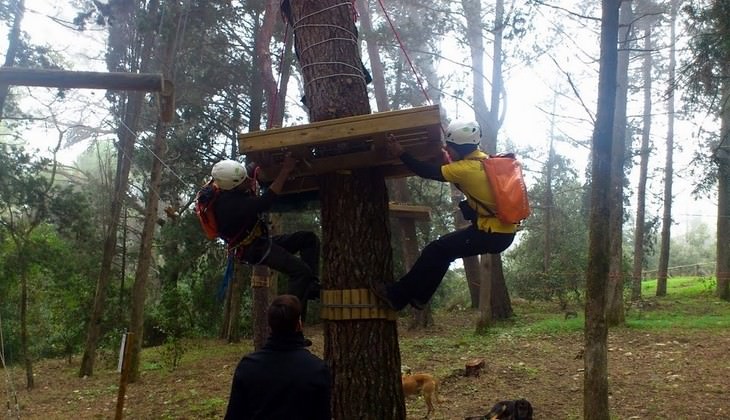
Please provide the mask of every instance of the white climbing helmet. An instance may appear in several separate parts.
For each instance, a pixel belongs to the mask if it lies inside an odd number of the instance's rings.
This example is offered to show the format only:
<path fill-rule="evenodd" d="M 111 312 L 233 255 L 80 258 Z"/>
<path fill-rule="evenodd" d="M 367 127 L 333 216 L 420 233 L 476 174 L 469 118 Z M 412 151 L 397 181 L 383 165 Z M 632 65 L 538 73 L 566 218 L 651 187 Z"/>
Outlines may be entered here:
<path fill-rule="evenodd" d="M 245 166 L 241 163 L 234 160 L 223 160 L 216 163 L 213 167 L 211 173 L 211 174 L 217 186 L 223 190 L 231 190 L 243 182 L 248 176 Z"/>
<path fill-rule="evenodd" d="M 481 135 L 481 131 L 478 123 L 474 121 L 453 121 L 448 127 L 445 141 L 458 145 L 477 145 L 480 143 Z"/>

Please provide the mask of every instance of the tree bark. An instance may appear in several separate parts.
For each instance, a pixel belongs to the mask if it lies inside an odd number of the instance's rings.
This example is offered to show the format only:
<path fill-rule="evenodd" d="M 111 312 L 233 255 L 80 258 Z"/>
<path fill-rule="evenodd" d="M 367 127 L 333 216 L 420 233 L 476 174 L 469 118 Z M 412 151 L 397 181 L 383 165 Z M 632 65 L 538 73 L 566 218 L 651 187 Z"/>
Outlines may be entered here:
<path fill-rule="evenodd" d="M 473 84 L 474 108 L 477 121 L 480 125 L 482 132 L 482 149 L 491 154 L 496 153 L 498 134 L 500 126 L 500 110 L 501 96 L 503 92 L 502 71 L 502 43 L 504 24 L 504 0 L 497 0 L 495 4 L 495 12 L 494 27 L 492 31 L 494 37 L 493 46 L 492 85 L 490 97 L 490 106 L 486 105 L 484 84 L 485 74 L 483 65 L 484 57 L 482 13 L 481 2 L 473 0 L 462 0 L 467 22 L 467 37 L 469 41 L 473 73 Z M 507 319 L 513 315 L 509 293 L 504 276 L 500 254 L 494 255 L 483 255 L 481 265 L 477 264 L 478 269 L 490 268 L 488 272 L 480 271 L 477 277 L 481 283 L 480 288 L 485 287 L 490 291 L 489 304 L 483 304 L 481 298 L 486 296 L 483 290 L 479 291 L 479 307 L 481 312 L 486 308 L 490 308 L 492 314 L 480 314 L 479 328 L 484 330 L 484 320 L 499 319 Z M 484 282 L 490 282 L 489 286 L 484 286 Z"/>
<path fill-rule="evenodd" d="M 628 74 L 630 46 L 633 38 L 631 21 L 633 18 L 632 1 L 622 1 L 620 8 L 619 27 L 620 45 L 618 54 L 617 75 L 616 103 L 613 119 L 613 136 L 611 158 L 611 191 L 609 227 L 610 253 L 610 268 L 609 283 L 607 288 L 606 311 L 608 326 L 622 325 L 625 321 L 623 291 L 624 284 L 623 255 L 623 229 L 624 209 L 623 205 L 624 197 L 623 187 L 625 178 L 624 173 L 626 150 L 626 109 L 628 89 Z"/>
<path fill-rule="evenodd" d="M 644 267 L 644 254 L 646 190 L 648 169 L 651 122 L 652 102 L 651 98 L 652 88 L 652 74 L 653 60 L 652 51 L 653 47 L 651 22 L 644 29 L 644 38 L 643 77 L 644 102 L 643 111 L 643 123 L 642 138 L 639 155 L 640 159 L 640 171 L 637 195 L 637 205 L 634 238 L 633 266 L 632 275 L 631 300 L 636 301 L 641 300 L 641 293 L 642 271 Z M 670 81 L 670 93 L 674 81 Z"/>
<path fill-rule="evenodd" d="M 419 251 L 415 220 L 408 217 L 402 217 L 396 219 L 397 233 L 396 237 L 400 238 L 403 258 L 403 264 L 406 271 L 412 267 L 419 255 Z M 418 329 L 427 327 L 433 325 L 433 319 L 430 302 L 423 310 L 412 309 L 411 313 L 412 315 L 408 329 Z M 396 202 L 403 203 L 408 203 L 411 201 L 410 196 L 405 178 L 399 178 L 390 181 L 390 190 L 393 194 Z"/>
<path fill-rule="evenodd" d="M 152 264 L 152 248 L 160 199 L 159 195 L 162 177 L 162 160 L 165 156 L 166 144 L 165 138 L 166 134 L 166 126 L 158 120 L 153 147 L 153 157 L 146 203 L 139 253 L 132 292 L 130 324 L 130 330 L 138 339 L 134 341 L 130 356 L 129 382 L 134 384 L 139 378 L 139 369 L 144 333 L 144 309 L 146 297 L 146 292 L 150 268 Z"/>
<path fill-rule="evenodd" d="M 268 127 L 274 126 L 277 122 L 271 119 L 277 111 L 277 86 L 273 75 L 271 58 L 269 48 L 273 35 L 274 28 L 278 13 L 275 0 L 265 0 L 257 4 L 262 10 L 256 16 L 257 25 L 254 31 L 255 43 L 254 67 L 261 70 L 252 75 L 252 86 L 251 109 L 248 130 L 251 132 L 260 130 L 261 125 L 263 102 L 267 104 L 267 117 L 269 121 Z M 261 349 L 265 343 L 269 333 L 266 314 L 269 303 L 269 287 L 260 286 L 271 276 L 271 271 L 267 266 L 255 265 L 251 271 L 253 341 L 254 349 Z M 229 310 L 229 324 L 234 317 L 238 318 L 240 307 L 240 287 L 239 289 L 238 307 L 234 308 L 232 298 Z M 241 271 L 242 266 L 237 264 L 237 272 Z"/>
<path fill-rule="evenodd" d="M 28 310 L 28 267 L 26 257 L 22 255 L 23 249 L 18 247 L 19 256 L 21 271 L 21 286 L 20 309 L 21 337 L 21 349 L 26 376 L 26 389 L 31 391 L 34 387 L 34 380 L 32 359 L 30 351 L 27 314 Z"/>
<path fill-rule="evenodd" d="M 730 248 L 728 244 L 730 240 L 730 144 L 728 140 L 730 136 L 730 82 L 727 81 L 730 76 L 730 72 L 725 65 L 722 89 L 721 128 L 721 141 L 715 153 L 718 166 L 718 203 L 717 226 L 717 258 L 716 269 L 717 287 L 716 294 L 721 299 L 730 301 Z"/>
<path fill-rule="evenodd" d="M 25 8 L 24 6 L 25 2 L 24 0 L 17 0 L 13 21 L 13 23 L 8 35 L 8 47 L 5 58 L 4 67 L 11 67 L 14 65 L 16 56 L 21 45 L 20 37 L 21 33 L 21 24 L 23 19 Z M 8 96 L 10 83 L 0 81 L 0 121 L 3 117 L 4 107 Z"/>
<path fill-rule="evenodd" d="M 669 80 L 667 104 L 667 128 L 666 151 L 664 177 L 665 175 L 664 185 L 662 225 L 660 244 L 660 253 L 657 271 L 657 283 L 656 296 L 665 296 L 667 292 L 667 283 L 670 247 L 672 216 L 673 162 L 674 136 L 674 87 L 676 67 L 676 18 L 678 10 L 678 2 L 673 1 L 671 12 L 670 47 Z"/>
<path fill-rule="evenodd" d="M 479 312 L 480 314 L 476 324 L 476 330 L 477 334 L 483 334 L 487 332 L 493 321 L 492 314 L 492 304 L 491 300 L 492 294 L 492 282 L 487 280 L 490 276 L 486 274 L 493 272 L 492 267 L 493 261 L 489 254 L 481 255 L 483 279 L 480 286 L 479 305 Z"/>
<path fill-rule="evenodd" d="M 242 295 L 245 282 L 245 275 L 247 271 L 244 265 L 236 262 L 234 270 L 233 276 L 229 285 L 231 291 L 230 296 L 229 314 L 225 337 L 228 343 L 236 343 L 240 342 L 240 316 Z"/>
<path fill-rule="evenodd" d="M 252 299 L 253 301 L 252 310 L 253 338 L 254 350 L 261 350 L 269 334 L 269 329 L 266 315 L 268 307 L 270 303 L 270 295 L 268 287 L 263 287 L 253 286 L 264 282 L 271 278 L 271 271 L 268 267 L 261 265 L 255 265 L 252 271 Z"/>
<path fill-rule="evenodd" d="M 97 347 L 101 334 L 101 324 L 106 303 L 107 290 L 111 279 L 113 259 L 116 253 L 117 237 L 117 231 L 124 199 L 126 195 L 136 139 L 136 133 L 144 95 L 138 91 L 127 96 L 121 126 L 117 128 L 119 137 L 117 164 L 114 193 L 112 200 L 110 222 L 106 234 L 100 271 L 91 314 L 88 323 L 86 340 L 79 373 L 81 377 L 93 375 Z M 140 61 L 139 67 L 142 72 L 146 71 L 150 63 L 150 58 L 153 47 L 154 33 L 150 30 L 144 36 L 139 57 Z M 123 10 L 124 16 L 119 18 L 126 24 L 132 24 L 134 12 L 132 3 L 132 8 Z M 153 0 L 148 6 L 148 12 L 152 15 L 156 15 L 159 3 Z"/>
<path fill-rule="evenodd" d="M 384 68 L 378 51 L 377 36 L 373 31 L 368 2 L 355 2 L 360 18 L 361 33 L 366 42 L 366 48 L 371 68 L 374 95 L 379 113 L 390 109 L 385 83 Z M 397 222 L 398 236 L 402 242 L 402 250 L 404 267 L 407 271 L 415 262 L 419 254 L 418 244 L 415 221 L 409 218 L 398 218 Z M 410 203 L 411 199 L 406 178 L 398 178 L 390 181 L 389 188 L 393 193 L 395 201 L 402 203 Z M 412 316 L 409 329 L 424 328 L 433 324 L 433 320 L 430 303 L 422 310 L 412 310 Z"/>
<path fill-rule="evenodd" d="M 322 216 L 324 276 L 322 280 L 324 289 L 348 289 L 368 287 L 369 282 L 392 282 L 392 255 L 388 217 L 388 199 L 384 177 L 378 169 L 353 170 L 351 174 L 331 174 L 320 178 L 320 193 Z M 293 20 L 298 26 L 294 28 L 296 49 L 299 53 L 310 117 L 311 122 L 371 113 L 364 78 L 357 70 L 361 66 L 351 4 L 332 0 L 312 0 L 304 2 L 290 2 Z M 332 414 L 335 419 L 405 419 L 405 407 L 400 379 L 400 358 L 396 322 L 384 320 L 325 321 L 325 358 L 333 371 Z"/>
<path fill-rule="evenodd" d="M 486 77 L 484 71 L 484 48 L 482 28 L 482 13 L 481 2 L 477 0 L 462 0 L 462 5 L 466 19 L 466 37 L 468 42 L 470 53 L 472 71 L 472 90 L 475 119 L 481 126 L 484 143 L 489 136 L 496 135 L 489 127 L 489 109 L 485 101 L 484 81 Z M 462 258 L 464 266 L 466 279 L 469 287 L 473 308 L 480 308 L 480 297 L 484 296 L 481 290 L 484 281 L 493 281 L 488 273 L 483 274 L 481 264 L 478 256 Z M 458 216 L 457 227 L 462 227 L 469 223 Z M 488 150 L 485 143 L 481 148 Z M 461 197 L 460 191 L 457 197 Z M 491 291 L 491 287 L 486 288 Z M 458 202 L 457 198 L 454 203 Z"/>
<path fill-rule="evenodd" d="M 77 88 L 98 89 L 128 91 L 161 92 L 165 89 L 165 80 L 162 74 L 150 73 L 98 72 L 19 68 L 0 68 L 0 84 L 46 87 Z"/>
<path fill-rule="evenodd" d="M 584 364 L 583 417 L 587 420 L 609 420 L 607 362 L 607 340 L 608 330 L 605 311 L 606 303 L 606 287 L 610 265 L 609 242 L 609 230 L 606 222 L 610 213 L 608 200 L 610 189 L 612 129 L 616 95 L 617 52 L 619 0 L 602 0 L 601 51 L 599 77 L 597 118 L 592 140 L 591 194 L 589 248 L 589 261 L 587 270 L 585 311 L 586 317 L 584 340 L 585 345 Z"/>
<path fill-rule="evenodd" d="M 555 152 L 554 148 L 555 130 L 555 117 L 551 117 L 550 122 L 550 132 L 548 158 L 545 168 L 545 180 L 544 205 L 543 222 L 544 226 L 543 243 L 543 262 L 542 266 L 543 274 L 547 279 L 550 272 L 552 255 L 552 241 L 553 229 L 552 225 L 553 215 L 553 196 L 552 181 L 553 167 L 555 164 Z M 556 101 L 557 95 L 553 97 L 552 110 L 552 115 L 555 115 Z"/>
<path fill-rule="evenodd" d="M 139 118 L 142 99 L 142 94 L 134 93 L 128 96 L 124 122 L 118 130 L 119 143 L 114 195 L 112 200 L 110 224 L 107 229 L 103 250 L 103 255 L 92 310 L 87 328 L 87 335 L 79 373 L 79 377 L 92 376 L 94 367 L 97 346 L 101 333 L 101 324 L 105 307 L 107 291 L 112 276 L 112 263 L 116 253 L 117 237 L 117 231 L 122 208 L 128 185 L 128 180 L 136 137 L 136 133 L 128 131 L 137 127 L 137 122 Z"/>
<path fill-rule="evenodd" d="M 373 82 L 373 90 L 378 112 L 388 111 L 390 108 L 385 84 L 384 67 L 379 54 L 379 47 L 377 43 L 378 35 L 373 31 L 370 13 L 369 1 L 359 1 L 354 3 L 357 6 L 360 17 L 360 25 L 362 36 L 365 41 L 366 50 L 368 54 Z"/>

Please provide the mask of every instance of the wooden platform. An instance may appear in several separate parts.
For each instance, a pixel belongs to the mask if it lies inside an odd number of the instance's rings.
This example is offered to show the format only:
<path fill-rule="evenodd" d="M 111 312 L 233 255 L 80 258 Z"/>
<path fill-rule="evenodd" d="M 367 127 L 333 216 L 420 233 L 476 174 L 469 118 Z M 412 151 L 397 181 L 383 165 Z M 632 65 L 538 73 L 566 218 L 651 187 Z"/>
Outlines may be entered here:
<path fill-rule="evenodd" d="M 403 110 L 375 113 L 319 122 L 303 125 L 239 134 L 239 153 L 245 154 L 248 161 L 256 161 L 262 168 L 262 180 L 271 180 L 279 173 L 280 164 L 287 152 L 301 161 L 294 174 L 295 179 L 288 180 L 284 188 L 283 194 L 314 190 L 318 189 L 317 176 L 331 172 L 373 167 L 381 167 L 386 178 L 413 175 L 399 160 L 388 157 L 384 144 L 388 135 L 392 134 L 408 153 L 417 158 L 426 161 L 441 162 L 441 119 L 438 105 Z"/>

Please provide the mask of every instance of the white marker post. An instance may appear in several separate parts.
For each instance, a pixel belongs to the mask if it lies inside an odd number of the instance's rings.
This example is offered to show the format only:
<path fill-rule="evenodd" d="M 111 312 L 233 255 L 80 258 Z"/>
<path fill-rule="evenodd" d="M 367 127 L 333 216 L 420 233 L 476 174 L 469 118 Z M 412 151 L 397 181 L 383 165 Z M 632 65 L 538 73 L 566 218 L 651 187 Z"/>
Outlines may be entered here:
<path fill-rule="evenodd" d="M 123 417 L 123 410 L 127 384 L 129 374 L 131 353 L 134 345 L 134 333 L 128 332 L 123 336 L 121 344 L 119 362 L 118 367 L 118 371 L 121 372 L 120 378 L 120 382 L 117 399 L 115 420 L 121 420 Z"/>

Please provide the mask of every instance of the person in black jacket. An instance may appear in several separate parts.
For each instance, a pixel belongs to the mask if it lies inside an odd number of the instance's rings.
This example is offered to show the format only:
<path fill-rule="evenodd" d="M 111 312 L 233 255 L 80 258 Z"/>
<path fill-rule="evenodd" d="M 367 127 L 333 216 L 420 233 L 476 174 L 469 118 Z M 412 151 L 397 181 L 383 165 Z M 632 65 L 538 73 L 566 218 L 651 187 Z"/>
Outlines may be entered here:
<path fill-rule="evenodd" d="M 271 334 L 262 349 L 244 356 L 237 366 L 233 378 L 225 419 L 304 420 L 331 420 L 331 380 L 329 367 L 323 360 L 307 350 L 302 330 L 300 301 L 294 295 L 279 295 L 269 306 L 267 316 Z"/>
<path fill-rule="evenodd" d="M 256 195 L 254 178 L 249 177 L 245 165 L 234 160 L 224 160 L 215 164 L 212 170 L 212 176 L 215 183 L 221 190 L 214 207 L 215 217 L 220 235 L 234 251 L 239 260 L 252 264 L 262 264 L 289 276 L 288 292 L 299 298 L 303 306 L 302 317 L 306 318 L 306 300 L 318 298 L 320 289 L 318 277 L 320 242 L 316 234 L 309 231 L 300 231 L 289 234 L 270 236 L 261 215 L 270 209 L 273 202 L 281 192 L 285 182 L 296 165 L 296 161 L 288 155 L 283 162 L 281 171 L 261 196 Z"/>

